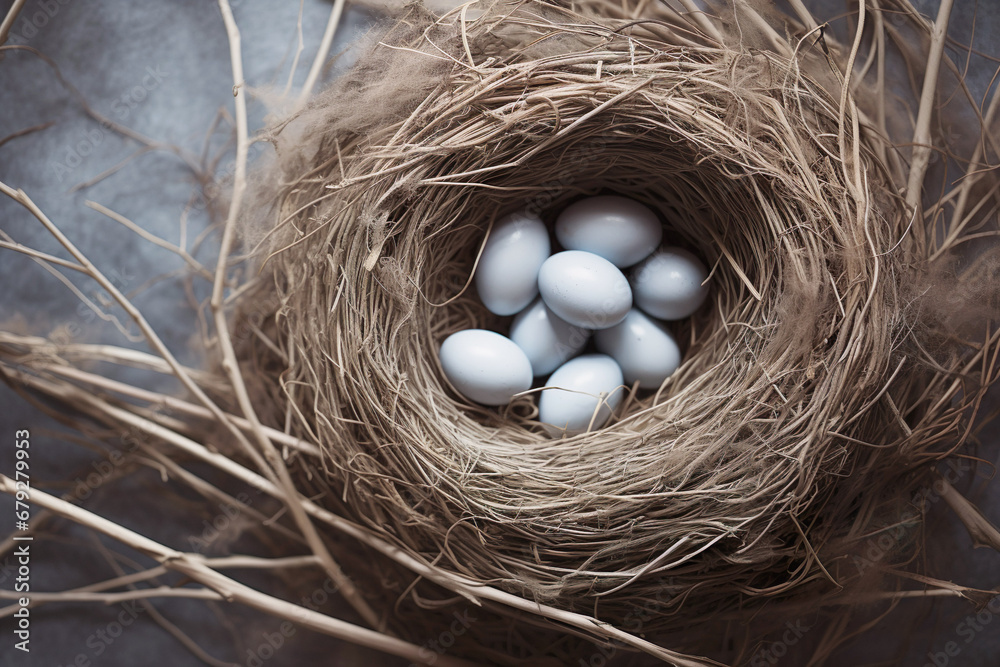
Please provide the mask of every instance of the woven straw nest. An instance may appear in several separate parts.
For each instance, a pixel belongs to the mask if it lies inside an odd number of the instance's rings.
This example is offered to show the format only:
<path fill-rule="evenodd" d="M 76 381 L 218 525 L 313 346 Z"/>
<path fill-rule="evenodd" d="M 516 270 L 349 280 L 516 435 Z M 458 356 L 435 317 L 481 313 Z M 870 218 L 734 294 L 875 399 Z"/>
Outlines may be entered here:
<path fill-rule="evenodd" d="M 848 559 L 860 540 L 893 519 L 934 462 L 963 441 L 969 410 L 982 394 L 989 347 L 966 344 L 960 323 L 920 296 L 940 277 L 960 234 L 937 234 L 904 198 L 911 167 L 893 144 L 883 97 L 864 82 L 853 92 L 844 85 L 850 51 L 813 27 L 787 18 L 787 39 L 756 15 L 720 13 L 718 20 L 654 7 L 644 20 L 627 20 L 601 4 L 602 15 L 533 2 L 458 10 L 438 20 L 415 8 L 338 84 L 308 110 L 274 131 L 280 183 L 261 256 L 268 287 L 248 304 L 274 304 L 276 356 L 257 348 L 260 404 L 322 450 L 322 471 L 301 464 L 302 489 L 328 492 L 325 503 L 419 561 L 547 605 L 623 625 L 645 609 L 641 630 L 670 632 L 681 649 L 718 612 L 754 614 L 766 603 L 835 595 L 860 580 Z M 446 336 L 464 328 L 503 328 L 506 322 L 484 310 L 470 281 L 493 222 L 508 211 L 530 208 L 549 222 L 562 207 L 580 196 L 612 192 L 637 199 L 661 213 L 666 238 L 701 255 L 712 272 L 708 306 L 674 329 L 684 352 L 683 366 L 656 391 L 632 391 L 605 428 L 578 436 L 554 440 L 537 424 L 537 391 L 497 411 L 469 403 L 448 386 L 437 360 L 437 347 Z"/>

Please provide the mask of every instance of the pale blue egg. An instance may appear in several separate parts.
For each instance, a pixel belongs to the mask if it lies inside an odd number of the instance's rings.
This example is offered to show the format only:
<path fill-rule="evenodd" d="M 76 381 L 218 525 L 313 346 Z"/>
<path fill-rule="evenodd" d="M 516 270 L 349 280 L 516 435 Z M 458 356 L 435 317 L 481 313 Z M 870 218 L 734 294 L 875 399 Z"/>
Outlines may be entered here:
<path fill-rule="evenodd" d="M 444 374 L 458 392 L 470 400 L 486 405 L 495 406 L 508 404 L 514 395 L 530 389 L 533 378 L 531 365 L 525 353 L 511 340 L 496 332 L 479 329 L 471 329 L 457 332 L 448 337 L 441 346 L 439 356 Z"/>
<path fill-rule="evenodd" d="M 475 280 L 477 291 L 484 305 L 492 312 L 498 315 L 513 315 L 527 306 L 538 294 L 537 280 L 540 267 L 549 256 L 551 249 L 548 230 L 538 217 L 516 212 L 495 223 L 481 254 L 476 271 Z"/>
<path fill-rule="evenodd" d="M 643 389 L 655 389 L 680 366 L 681 352 L 675 339 L 665 327 L 634 307 L 622 322 L 615 326 L 595 333 L 595 342 L 598 350 L 614 358 L 621 368 L 625 382 L 630 385 L 637 381 Z"/>
<path fill-rule="evenodd" d="M 624 319 L 632 305 L 632 293 L 628 281 L 619 269 L 606 259 L 592 253 L 580 251 L 564 251 L 547 258 L 538 275 L 539 290 L 546 305 L 558 316 L 573 325 L 593 330 L 611 327 Z"/>
<path fill-rule="evenodd" d="M 546 375 L 577 354 L 583 349 L 591 333 L 583 328 L 572 325 L 556 315 L 547 307 L 542 299 L 538 298 L 527 308 L 516 316 L 511 324 L 509 338 L 525 352 L 532 366 L 534 376 Z"/>
<path fill-rule="evenodd" d="M 631 283 L 636 305 L 648 314 L 661 319 L 670 320 L 684 319 L 694 313 L 706 299 L 708 292 L 707 280 L 708 274 L 704 264 L 689 251 L 675 247 L 664 247 L 636 267 L 633 272 Z"/>
<path fill-rule="evenodd" d="M 555 226 L 556 237 L 566 250 L 579 250 L 594 253 L 608 260 L 620 268 L 631 266 L 648 256 L 657 248 L 662 238 L 662 226 L 655 212 L 635 200 L 615 195 L 605 195 L 585 198 L 570 205 L 559 214 Z"/>
<path fill-rule="evenodd" d="M 603 427 L 623 398 L 624 392 L 622 371 L 612 357 L 602 354 L 581 355 L 565 363 L 550 376 L 539 400 L 539 420 L 544 423 L 549 433 L 555 435 L 564 433 L 572 435 Z"/>

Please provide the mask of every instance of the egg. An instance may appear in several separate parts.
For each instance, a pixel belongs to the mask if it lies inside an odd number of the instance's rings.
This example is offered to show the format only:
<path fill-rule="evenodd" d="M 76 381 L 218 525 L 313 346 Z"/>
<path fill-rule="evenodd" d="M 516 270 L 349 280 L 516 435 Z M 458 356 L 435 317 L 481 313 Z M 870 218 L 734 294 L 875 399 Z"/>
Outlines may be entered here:
<path fill-rule="evenodd" d="M 480 256 L 475 278 L 477 291 L 484 305 L 492 312 L 498 315 L 513 315 L 527 306 L 538 294 L 537 278 L 540 267 L 550 254 L 551 246 L 547 229 L 538 217 L 522 213 L 514 213 L 498 221 L 492 230 Z"/>
<path fill-rule="evenodd" d="M 564 248 L 594 253 L 608 260 L 619 268 L 631 266 L 648 256 L 659 246 L 662 238 L 662 227 L 657 215 L 650 209 L 637 201 L 619 196 L 610 195 L 585 198 L 570 205 L 558 216 L 555 226 L 556 237 Z"/>
<path fill-rule="evenodd" d="M 538 275 L 538 287 L 545 304 L 559 317 L 571 324 L 588 329 L 601 329 L 613 326 L 624 319 L 632 305 L 632 293 L 628 281 L 619 269 L 606 259 L 589 252 L 571 250 L 558 253 L 548 258 L 542 265 Z"/>
<path fill-rule="evenodd" d="M 620 366 L 625 382 L 630 385 L 638 381 L 641 387 L 647 389 L 655 389 L 680 366 L 681 358 L 680 350 L 674 338 L 666 328 L 637 309 L 633 308 L 622 322 L 615 326 L 595 333 L 595 343 L 598 350 L 612 357 Z"/>
<path fill-rule="evenodd" d="M 554 435 L 564 433 L 571 435 L 600 428 L 606 423 L 615 408 L 620 404 L 624 392 L 622 371 L 612 357 L 602 354 L 587 354 L 572 359 L 557 369 L 549 378 L 539 400 L 539 420 L 544 423 L 549 433 Z"/>
<path fill-rule="evenodd" d="M 708 286 L 703 284 L 708 275 L 705 265 L 690 252 L 678 247 L 665 247 L 638 265 L 633 271 L 631 283 L 636 305 L 648 314 L 661 319 L 670 320 L 682 319 L 694 313 L 704 301 L 708 292 Z"/>
<path fill-rule="evenodd" d="M 525 353 L 510 339 L 496 332 L 479 329 L 469 329 L 452 334 L 442 344 L 439 353 L 442 368 L 445 375 L 458 392 L 470 400 L 489 406 L 506 405 L 513 396 L 530 388 L 533 378 L 531 365 Z"/>
<path fill-rule="evenodd" d="M 588 330 L 572 325 L 555 315 L 545 304 L 541 298 L 537 298 L 530 306 L 515 317 L 511 325 L 509 335 L 510 339 L 524 351 L 531 363 L 534 375 L 547 375 L 559 366 L 582 351 L 590 335 Z"/>

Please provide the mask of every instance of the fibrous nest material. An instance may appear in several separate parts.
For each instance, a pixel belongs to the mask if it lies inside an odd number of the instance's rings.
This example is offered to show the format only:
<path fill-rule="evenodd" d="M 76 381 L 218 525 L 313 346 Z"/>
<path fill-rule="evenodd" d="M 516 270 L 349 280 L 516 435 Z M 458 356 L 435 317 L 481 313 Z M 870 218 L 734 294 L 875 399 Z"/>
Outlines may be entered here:
<path fill-rule="evenodd" d="M 258 201 L 272 203 L 259 245 L 266 286 L 252 301 L 274 305 L 276 355 L 256 390 L 276 416 L 289 414 L 292 433 L 322 448 L 322 469 L 299 470 L 306 487 L 327 490 L 333 504 L 372 534 L 436 568 L 551 606 L 619 624 L 656 602 L 642 631 L 689 632 L 722 612 L 751 615 L 776 602 L 837 595 L 862 581 L 850 558 L 862 540 L 892 523 L 935 462 L 964 442 L 971 413 L 990 382 L 995 338 L 988 327 L 989 302 L 972 317 L 964 299 L 990 283 L 981 267 L 961 272 L 954 261 L 964 230 L 925 218 L 911 175 L 928 167 L 923 149 L 901 154 L 885 80 L 857 78 L 857 50 L 840 44 L 809 21 L 785 18 L 785 35 L 749 7 L 708 16 L 653 7 L 637 20 L 610 6 L 498 2 L 435 17 L 415 7 L 322 99 L 272 132 L 278 160 Z M 469 403 L 448 386 L 437 361 L 437 346 L 455 330 L 505 326 L 480 305 L 470 280 L 493 223 L 507 211 L 531 210 L 550 222 L 564 204 L 600 192 L 635 197 L 661 214 L 667 239 L 704 257 L 712 272 L 709 304 L 675 330 L 684 350 L 684 365 L 656 391 L 632 391 L 604 429 L 554 440 L 537 423 L 537 390 L 496 411 Z"/>

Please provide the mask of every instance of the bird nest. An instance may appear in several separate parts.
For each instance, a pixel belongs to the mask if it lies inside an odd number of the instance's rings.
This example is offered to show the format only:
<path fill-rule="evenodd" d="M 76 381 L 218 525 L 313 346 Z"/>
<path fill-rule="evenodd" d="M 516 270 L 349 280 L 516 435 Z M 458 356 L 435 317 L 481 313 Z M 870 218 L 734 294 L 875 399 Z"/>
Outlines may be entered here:
<path fill-rule="evenodd" d="M 628 23 L 538 3 L 499 3 L 473 17 L 457 11 L 442 21 L 412 12 L 339 84 L 275 135 L 281 186 L 263 244 L 269 296 L 277 305 L 280 357 L 260 394 L 293 414 L 292 433 L 321 447 L 324 484 L 345 514 L 376 536 L 442 569 L 538 602 L 618 624 L 660 599 L 643 630 L 669 632 L 695 628 L 722 610 L 758 611 L 764 603 L 839 588 L 837 567 L 824 564 L 885 523 L 885 497 L 904 497 L 922 481 L 916 466 L 942 456 L 963 436 L 963 415 L 982 392 L 980 349 L 962 342 L 922 292 L 948 244 L 937 243 L 899 191 L 907 176 L 869 89 L 863 105 L 838 68 L 818 29 L 787 43 L 759 27 L 745 28 L 736 14 L 704 31 L 690 15 L 670 14 Z M 712 287 L 707 307 L 674 329 L 685 353 L 681 368 L 655 391 L 631 390 L 607 426 L 575 437 L 551 438 L 537 420 L 538 390 L 527 392 L 500 410 L 470 404 L 450 387 L 439 366 L 437 347 L 456 330 L 505 326 L 481 305 L 471 286 L 477 260 L 494 222 L 507 211 L 528 210 L 551 224 L 560 209 L 578 197 L 603 193 L 625 194 L 661 213 L 665 237 L 707 259 Z M 769 49 L 746 48 L 751 32 L 760 41 L 775 40 Z"/>

